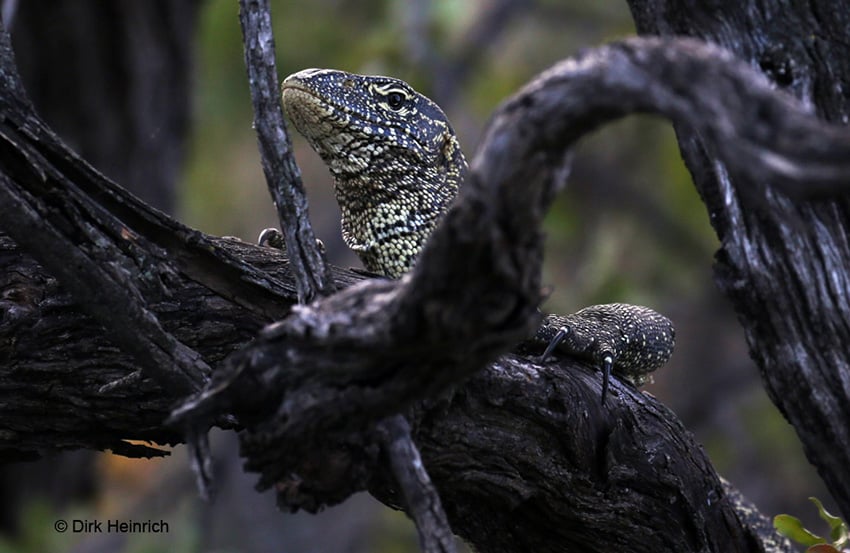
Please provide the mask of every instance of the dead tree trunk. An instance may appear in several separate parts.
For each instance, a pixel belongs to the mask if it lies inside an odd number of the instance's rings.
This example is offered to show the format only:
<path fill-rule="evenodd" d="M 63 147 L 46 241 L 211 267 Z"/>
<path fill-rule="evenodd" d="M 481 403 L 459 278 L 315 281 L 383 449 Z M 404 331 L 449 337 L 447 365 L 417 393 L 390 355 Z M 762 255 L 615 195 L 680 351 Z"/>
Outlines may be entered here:
<path fill-rule="evenodd" d="M 155 0 L 144 2 L 102 2 L 94 0 L 44 0 L 40 2 L 18 2 L 10 31 L 24 85 L 38 112 L 72 148 L 98 169 L 148 203 L 168 213 L 173 212 L 175 196 L 174 183 L 179 175 L 185 152 L 185 139 L 191 113 L 189 102 L 192 76 L 195 29 L 201 2 L 197 0 Z"/>
<path fill-rule="evenodd" d="M 850 227 L 850 198 L 846 194 L 810 203 L 782 193 L 755 194 L 770 183 L 731 174 L 713 152 L 718 146 L 682 126 L 677 126 L 680 148 L 722 244 L 716 256 L 715 279 L 734 304 L 771 399 L 797 431 L 808 458 L 818 470 L 846 519 L 850 519 L 850 351 L 850 280 L 848 276 L 850 249 L 847 238 Z M 693 36 L 723 46 L 751 66 L 763 70 L 775 88 L 793 95 L 823 120 L 845 125 L 850 117 L 850 40 L 850 13 L 845 2 L 826 0 L 807 2 L 705 2 L 659 0 L 629 0 L 640 34 Z M 763 122 L 763 114 L 753 114 L 753 133 Z"/>
<path fill-rule="evenodd" d="M 20 459 L 48 449 L 86 447 L 139 456 L 159 454 L 154 446 L 129 445 L 128 438 L 171 444 L 209 424 L 238 425 L 248 468 L 260 473 L 260 487 L 275 487 L 281 507 L 314 509 L 366 488 L 388 504 L 404 506 L 387 466 L 374 425 L 391 414 L 405 413 L 455 531 L 484 551 L 790 551 L 720 481 L 700 447 L 669 411 L 652 399 L 617 381 L 618 401 L 600 407 L 598 374 L 584 364 L 568 360 L 544 365 L 508 351 L 535 329 L 540 298 L 541 218 L 565 177 L 569 149 L 582 135 L 612 119 L 637 111 L 660 113 L 699 135 L 735 177 L 752 181 L 753 204 L 772 209 L 762 198 L 811 188 L 825 195 L 845 184 L 850 170 L 850 133 L 824 125 L 775 91 L 755 72 L 720 51 L 692 41 L 634 40 L 592 51 L 556 66 L 522 90 L 496 113 L 460 197 L 428 245 L 412 275 L 400 281 L 359 282 L 344 270 L 332 273 L 338 293 L 292 309 L 297 290 L 286 260 L 278 252 L 200 234 L 158 213 L 109 182 L 68 151 L 34 113 L 17 80 L 6 34 L 0 44 L 0 226 L 11 238 L 0 241 L 3 292 L 0 325 L 0 456 Z M 847 263 L 831 267 L 837 279 L 847 278 Z M 178 404 L 175 426 L 163 423 Z"/>

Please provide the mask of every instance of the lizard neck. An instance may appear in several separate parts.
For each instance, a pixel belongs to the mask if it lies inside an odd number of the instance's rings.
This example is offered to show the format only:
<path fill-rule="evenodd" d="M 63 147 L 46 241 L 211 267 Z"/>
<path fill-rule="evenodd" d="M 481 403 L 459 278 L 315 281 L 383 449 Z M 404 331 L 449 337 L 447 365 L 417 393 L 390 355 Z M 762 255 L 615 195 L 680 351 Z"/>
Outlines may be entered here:
<path fill-rule="evenodd" d="M 467 164 L 458 150 L 459 158 L 452 161 L 463 170 L 449 173 L 438 167 L 421 167 L 408 171 L 398 171 L 399 165 L 384 168 L 369 167 L 358 173 L 335 174 L 335 192 L 342 216 L 342 232 L 345 243 L 359 256 L 367 270 L 393 278 L 398 278 L 412 268 L 425 243 L 455 196 Z"/>

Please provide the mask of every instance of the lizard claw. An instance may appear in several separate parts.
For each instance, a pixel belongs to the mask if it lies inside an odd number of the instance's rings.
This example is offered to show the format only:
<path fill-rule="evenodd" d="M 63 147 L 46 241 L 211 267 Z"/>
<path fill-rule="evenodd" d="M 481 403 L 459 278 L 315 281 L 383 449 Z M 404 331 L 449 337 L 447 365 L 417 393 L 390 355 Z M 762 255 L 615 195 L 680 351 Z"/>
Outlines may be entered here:
<path fill-rule="evenodd" d="M 277 249 L 284 249 L 285 247 L 284 239 L 281 231 L 275 228 L 265 228 L 260 234 L 258 238 L 258 246 L 268 246 Z"/>
<path fill-rule="evenodd" d="M 614 361 L 613 356 L 609 353 L 605 353 L 601 364 L 601 368 L 603 373 L 603 377 L 601 401 L 602 405 L 604 406 L 609 386 L 610 376 Z"/>
<path fill-rule="evenodd" d="M 561 327 L 552 338 L 549 342 L 547 346 L 542 355 L 538 358 L 539 362 L 544 363 L 548 358 L 554 350 L 563 340 L 567 335 L 570 330 L 566 327 Z"/>
<path fill-rule="evenodd" d="M 286 246 L 284 236 L 282 232 L 275 228 L 265 228 L 260 234 L 258 238 L 258 246 L 266 246 L 281 250 L 286 250 Z M 318 237 L 316 240 L 316 245 L 322 254 L 326 253 L 325 245 Z"/>

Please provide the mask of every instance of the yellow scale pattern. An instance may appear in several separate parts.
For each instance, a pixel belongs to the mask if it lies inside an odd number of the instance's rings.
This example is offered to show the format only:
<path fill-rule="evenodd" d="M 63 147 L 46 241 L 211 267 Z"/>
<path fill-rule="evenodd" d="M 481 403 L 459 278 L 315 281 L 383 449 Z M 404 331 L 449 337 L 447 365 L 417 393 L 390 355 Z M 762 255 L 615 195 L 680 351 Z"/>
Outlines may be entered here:
<path fill-rule="evenodd" d="M 344 241 L 361 259 L 368 270 L 391 278 L 398 278 L 411 269 L 422 247 L 458 190 L 467 166 L 454 132 L 445 115 L 437 105 L 402 81 L 391 77 L 357 75 L 341 71 L 324 69 L 307 69 L 287 77 L 282 84 L 283 108 L 290 120 L 327 164 L 335 180 L 335 193 L 342 212 L 342 228 Z"/>

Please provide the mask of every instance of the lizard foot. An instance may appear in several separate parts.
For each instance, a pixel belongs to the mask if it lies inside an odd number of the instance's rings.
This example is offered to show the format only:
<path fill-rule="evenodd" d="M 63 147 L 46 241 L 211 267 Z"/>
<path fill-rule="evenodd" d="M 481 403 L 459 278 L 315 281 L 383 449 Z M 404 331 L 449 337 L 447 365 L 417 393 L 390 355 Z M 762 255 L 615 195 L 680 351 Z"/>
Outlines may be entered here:
<path fill-rule="evenodd" d="M 538 359 L 543 363 L 556 349 L 562 353 L 596 362 L 603 374 L 602 401 L 604 405 L 612 372 L 626 379 L 634 385 L 639 386 L 646 382 L 650 373 L 668 361 L 673 351 L 675 336 L 673 325 L 669 319 L 649 308 L 627 304 L 616 303 L 590 306 L 570 315 L 547 315 L 532 341 L 546 345 L 544 352 Z"/>

